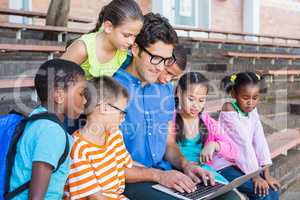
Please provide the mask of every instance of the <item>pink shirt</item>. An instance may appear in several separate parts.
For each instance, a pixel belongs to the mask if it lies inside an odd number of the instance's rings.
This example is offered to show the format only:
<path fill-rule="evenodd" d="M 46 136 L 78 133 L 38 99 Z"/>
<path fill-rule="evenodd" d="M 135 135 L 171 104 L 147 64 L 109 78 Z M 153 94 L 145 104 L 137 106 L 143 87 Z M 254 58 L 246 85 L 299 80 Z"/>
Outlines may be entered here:
<path fill-rule="evenodd" d="M 260 119 L 256 109 L 255 109 L 246 116 L 241 116 L 238 112 L 234 111 L 226 112 L 221 112 L 219 118 L 220 125 L 225 134 L 229 136 L 235 143 L 238 149 L 238 156 L 235 162 L 230 161 L 219 158 L 216 161 L 214 167 L 218 167 L 219 169 L 233 165 L 237 165 L 243 172 L 247 174 L 257 170 L 261 166 L 272 164 L 271 156 Z"/>
<path fill-rule="evenodd" d="M 214 155 L 213 159 L 213 161 L 206 164 L 213 166 L 212 167 L 214 168 L 215 159 L 214 158 L 223 158 L 224 160 L 228 160 L 228 162 L 234 162 L 237 156 L 237 149 L 234 142 L 225 134 L 222 134 L 222 131 L 220 131 L 220 126 L 219 126 L 217 121 L 212 118 L 206 113 L 202 113 L 201 117 L 208 130 L 208 136 L 206 142 L 204 143 L 204 147 L 209 142 L 214 141 L 219 143 L 220 145 L 220 150 Z M 174 118 L 174 121 L 175 123 L 175 119 Z M 174 117 L 175 118 L 175 114 Z"/>

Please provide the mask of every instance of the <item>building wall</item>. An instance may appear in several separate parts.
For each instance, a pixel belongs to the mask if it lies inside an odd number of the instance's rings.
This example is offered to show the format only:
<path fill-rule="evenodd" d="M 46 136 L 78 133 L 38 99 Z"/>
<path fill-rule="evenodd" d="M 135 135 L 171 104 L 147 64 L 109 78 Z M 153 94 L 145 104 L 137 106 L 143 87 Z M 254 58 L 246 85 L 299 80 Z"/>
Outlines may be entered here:
<path fill-rule="evenodd" d="M 243 28 L 243 0 L 210 0 L 212 1 L 211 10 L 212 8 L 211 23 L 211 28 L 213 29 L 225 31 L 234 31 L 241 32 Z"/>
<path fill-rule="evenodd" d="M 74 16 L 78 17 L 89 18 L 96 22 L 98 17 L 99 12 L 100 12 L 102 7 L 110 2 L 112 0 L 71 0 L 70 16 Z M 50 2 L 50 0 L 32 0 L 32 10 L 34 11 L 38 11 L 47 12 L 48 7 Z M 145 13 L 149 12 L 151 9 L 151 0 L 137 0 L 143 11 Z M 88 29 L 92 27 L 92 25 L 84 25 L 80 24 L 80 28 L 88 28 Z M 78 24 L 74 23 L 69 23 L 69 27 L 78 27 Z M 35 20 L 35 23 L 42 23 L 42 21 L 40 20 Z"/>
<path fill-rule="evenodd" d="M 280 35 L 300 37 L 300 0 L 261 0 L 260 19 L 260 34 L 276 34 Z M 212 0 L 211 7 L 211 28 L 218 30 L 243 32 L 243 0 Z M 96 22 L 98 14 L 103 5 L 107 4 L 111 0 L 71 0 L 71 5 L 70 16 L 74 16 L 87 18 L 91 18 Z M 50 0 L 32 0 L 32 11 L 38 11 L 47 12 L 47 10 Z M 152 0 L 137 0 L 144 13 L 149 13 L 152 9 Z M 0 0 L 0 7 L 7 8 L 9 0 Z M 93 28 L 92 24 L 83 26 L 81 23 L 80 28 Z M 6 21 L 8 17 L 4 16 L 0 16 L 0 21 Z M 39 23 L 43 24 L 44 20 L 34 20 L 34 23 Z M 70 23 L 70 27 L 78 27 L 78 24 Z"/>
<path fill-rule="evenodd" d="M 8 6 L 8 0 L 0 0 L 0 7 L 3 8 L 7 8 Z M 8 17 L 6 16 L 0 16 L 0 22 L 2 22 L 7 21 Z"/>
<path fill-rule="evenodd" d="M 300 0 L 288 0 L 284 1 L 274 0 L 262 0 L 260 14 L 261 21 L 260 24 L 260 34 L 273 34 L 300 38 Z"/>
<path fill-rule="evenodd" d="M 84 17 L 89 18 L 97 19 L 97 16 L 101 9 L 103 5 L 109 4 L 108 3 L 112 0 L 87 0 L 89 1 L 83 0 L 71 0 L 71 5 L 70 16 Z M 50 0 L 32 0 L 32 10 L 34 11 L 38 11 L 47 12 L 47 9 L 50 2 Z M 137 0 L 143 11 L 145 13 L 149 12 L 151 9 L 151 0 Z M 5 0 L 0 0 L 0 1 L 4 1 Z"/>
<path fill-rule="evenodd" d="M 141 8 L 143 12 L 143 13 L 147 13 L 152 11 L 152 0 L 137 0 L 137 1 L 141 7 Z"/>

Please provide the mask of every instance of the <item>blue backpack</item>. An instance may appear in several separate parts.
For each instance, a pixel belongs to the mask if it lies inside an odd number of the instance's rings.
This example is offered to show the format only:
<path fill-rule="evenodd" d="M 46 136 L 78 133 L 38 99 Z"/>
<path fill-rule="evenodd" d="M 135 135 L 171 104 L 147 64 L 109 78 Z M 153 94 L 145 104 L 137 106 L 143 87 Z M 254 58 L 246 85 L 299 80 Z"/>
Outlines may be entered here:
<path fill-rule="evenodd" d="M 55 114 L 45 112 L 26 117 L 19 113 L 13 111 L 6 115 L 0 116 L 0 170 L 0 200 L 9 200 L 26 190 L 29 189 L 30 180 L 20 186 L 13 191 L 9 191 L 10 183 L 10 179 L 14 163 L 16 152 L 17 144 L 23 133 L 26 125 L 28 122 L 32 122 L 41 119 L 46 119 L 54 122 L 58 124 L 65 130 L 65 128 Z M 69 149 L 69 142 L 67 132 L 65 131 L 66 141 L 66 145 L 63 153 L 58 162 L 57 168 L 53 170 L 52 173 L 56 172 L 66 159 L 68 155 Z"/>

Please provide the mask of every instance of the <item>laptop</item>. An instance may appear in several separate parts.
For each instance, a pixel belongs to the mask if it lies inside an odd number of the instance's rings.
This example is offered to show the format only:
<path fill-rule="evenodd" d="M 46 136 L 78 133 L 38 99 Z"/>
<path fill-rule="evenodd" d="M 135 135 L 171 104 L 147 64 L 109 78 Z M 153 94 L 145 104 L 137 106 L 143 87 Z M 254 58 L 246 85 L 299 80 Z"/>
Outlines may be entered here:
<path fill-rule="evenodd" d="M 265 167 L 254 172 L 240 177 L 227 184 L 224 184 L 224 183 L 217 180 L 215 186 L 206 186 L 202 183 L 199 183 L 195 192 L 189 193 L 181 193 L 172 189 L 166 187 L 159 184 L 158 184 L 151 186 L 155 189 L 168 194 L 177 198 L 185 200 L 209 200 L 224 194 L 236 188 L 255 176 L 257 176 L 261 171 L 265 169 Z"/>

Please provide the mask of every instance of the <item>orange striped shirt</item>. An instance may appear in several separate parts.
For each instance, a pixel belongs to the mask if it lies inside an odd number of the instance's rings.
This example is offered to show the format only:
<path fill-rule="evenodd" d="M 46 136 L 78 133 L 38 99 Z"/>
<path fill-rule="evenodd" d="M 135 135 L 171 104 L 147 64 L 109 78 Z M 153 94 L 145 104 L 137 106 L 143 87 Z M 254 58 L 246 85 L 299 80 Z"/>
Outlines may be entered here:
<path fill-rule="evenodd" d="M 97 145 L 90 142 L 81 136 L 78 131 L 73 134 L 74 138 L 74 143 L 72 147 L 71 156 L 72 161 L 70 174 L 67 181 L 65 189 L 66 199 L 87 199 L 86 197 L 101 191 L 102 194 L 112 199 L 127 199 L 123 194 L 125 187 L 125 167 L 131 168 L 133 164 L 131 157 L 127 151 L 124 143 L 121 131 L 110 134 L 106 137 L 106 144 L 102 146 Z"/>

